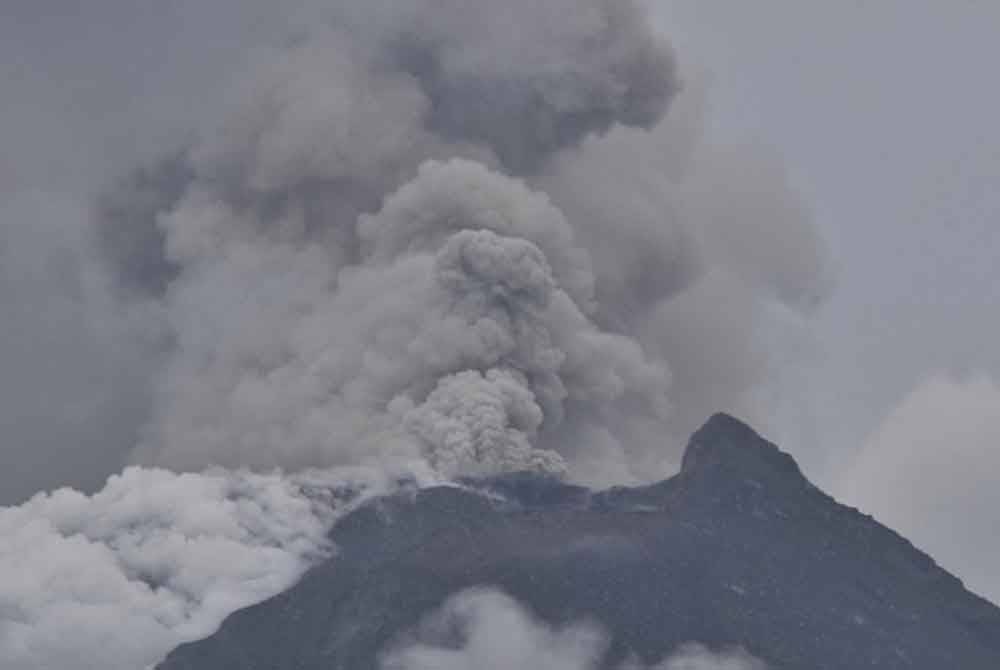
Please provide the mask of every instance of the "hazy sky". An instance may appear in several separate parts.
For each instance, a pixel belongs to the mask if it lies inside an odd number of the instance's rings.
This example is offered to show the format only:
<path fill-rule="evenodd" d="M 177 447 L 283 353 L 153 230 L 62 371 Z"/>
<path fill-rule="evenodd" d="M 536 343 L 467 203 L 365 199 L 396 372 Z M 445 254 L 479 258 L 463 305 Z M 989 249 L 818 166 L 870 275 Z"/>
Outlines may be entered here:
<path fill-rule="evenodd" d="M 948 566 L 963 567 L 979 588 L 1000 599 L 1000 578 L 988 568 L 1000 561 L 1000 441 L 1000 392 L 1000 231 L 1000 99 L 993 72 L 1000 61 L 1000 3 L 984 0 L 896 0 L 833 2 L 790 0 L 655 0 L 649 4 L 690 80 L 708 84 L 710 136 L 715 143 L 748 143 L 784 162 L 788 180 L 803 196 L 830 246 L 837 272 L 836 291 L 815 319 L 810 335 L 787 345 L 808 351 L 781 379 L 783 403 L 768 433 L 796 455 L 815 479 L 905 531 Z M 0 322 L 0 359 L 8 383 L 0 385 L 0 402 L 15 409 L 0 413 L 0 420 L 49 423 L 44 439 L 66 438 L 66 456 L 50 466 L 67 480 L 88 464 L 87 450 L 109 448 L 75 418 L 94 415 L 88 388 L 128 388 L 130 370 L 100 365 L 105 352 L 99 327 L 67 316 L 63 286 L 62 269 L 78 244 L 87 194 L 134 160 L 157 154 L 212 118 L 219 80 L 253 56 L 248 48 L 270 40 L 291 4 L 307 15 L 313 0 L 284 3 L 257 0 L 232 2 L 102 0 L 78 6 L 61 0 L 6 0 L 0 4 L 0 241 L 0 290 L 7 326 Z M 951 516 L 928 518 L 912 512 L 925 469 L 940 475 L 923 500 L 948 499 Z M 900 496 L 874 495 L 884 480 L 856 476 L 857 462 L 893 475 Z M 40 370 L 28 352 L 41 346 L 62 353 L 77 340 L 84 356 L 48 358 Z M 942 526 L 968 526 L 968 536 L 941 534 Z M 109 398 L 107 413 L 129 407 Z M 3 426 L 6 450 L 15 426 Z M 959 422 L 964 428 L 932 431 Z M 38 343 L 38 331 L 53 341 Z"/>
<path fill-rule="evenodd" d="M 994 28 L 1000 24 L 1000 4 L 973 0 L 944 3 L 932 0 L 828 3 L 769 0 L 753 3 L 674 0 L 654 3 L 663 27 L 677 46 L 681 60 L 706 69 L 712 78 L 711 115 L 717 133 L 767 145 L 783 156 L 790 180 L 803 192 L 834 251 L 840 269 L 837 289 L 821 320 L 824 385 L 831 397 L 821 419 L 823 431 L 838 430 L 847 443 L 858 443 L 896 400 L 926 377 L 944 372 L 1000 374 L 1000 164 L 1000 94 L 991 82 L 1000 51 Z"/>
<path fill-rule="evenodd" d="M 815 365 L 802 389 L 809 408 L 781 424 L 792 438 L 785 442 L 824 484 L 891 523 L 995 599 L 1000 598 L 1000 397 L 995 386 L 1000 370 L 1000 94 L 993 82 L 1000 57 L 1000 4 L 986 0 L 897 0 L 837 2 L 663 0 L 650 4 L 684 61 L 710 73 L 711 119 L 717 134 L 770 146 L 784 158 L 790 180 L 801 190 L 832 247 L 839 271 L 837 290 L 819 318 Z M 860 444 L 865 455 L 854 461 Z"/>

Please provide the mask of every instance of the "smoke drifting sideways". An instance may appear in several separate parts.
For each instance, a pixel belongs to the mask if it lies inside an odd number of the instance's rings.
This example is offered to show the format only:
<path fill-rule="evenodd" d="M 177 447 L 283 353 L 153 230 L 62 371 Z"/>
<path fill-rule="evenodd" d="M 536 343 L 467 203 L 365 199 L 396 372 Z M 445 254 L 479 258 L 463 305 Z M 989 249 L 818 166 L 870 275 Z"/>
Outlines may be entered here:
<path fill-rule="evenodd" d="M 65 365 L 34 369 L 41 404 L 23 401 L 25 383 L 5 377 L 0 419 L 17 427 L 5 437 L 0 493 L 69 484 L 93 491 L 95 480 L 131 467 L 91 497 L 65 489 L 1 510 L 0 573 L 21 576 L 0 582 L 0 658 L 11 668 L 73 667 L 135 668 L 176 642 L 209 631 L 228 611 L 283 589 L 323 550 L 322 537 L 340 506 L 316 507 L 299 483 L 315 467 L 337 480 L 344 466 L 427 481 L 528 469 L 598 486 L 653 480 L 675 471 L 686 436 L 713 411 L 726 410 L 765 423 L 757 392 L 770 376 L 772 354 L 759 334 L 775 309 L 805 320 L 831 289 L 827 252 L 779 167 L 753 149 L 717 147 L 703 137 L 704 94 L 696 82 L 681 83 L 671 50 L 631 0 L 420 0 L 409 3 L 332 0 L 322 21 L 258 58 L 234 86 L 227 115 L 201 138 L 126 176 L 98 200 L 92 231 L 104 269 L 92 270 L 87 242 L 70 235 L 88 283 L 60 312 L 69 266 L 43 284 L 45 310 L 34 310 L 13 278 L 22 258 L 20 228 L 0 228 L 0 292 L 20 307 L 16 324 L 0 322 L 4 358 L 36 360 L 32 347 L 51 344 Z M 79 362 L 80 339 L 39 336 L 61 320 L 86 322 L 84 344 L 98 354 Z M 49 407 L 58 430 L 23 408 Z"/>
<path fill-rule="evenodd" d="M 594 670 L 609 667 L 607 634 L 597 625 L 585 622 L 559 627 L 552 627 L 539 620 L 528 610 L 502 592 L 483 589 L 471 589 L 455 595 L 417 626 L 416 630 L 404 635 L 381 659 L 381 670 L 471 670 L 485 668 L 492 670 L 514 670 L 522 668 L 545 668 L 553 670 Z M 652 666 L 632 657 L 615 666 L 617 670 L 766 670 L 765 664 L 741 649 L 714 651 L 690 642 Z"/>

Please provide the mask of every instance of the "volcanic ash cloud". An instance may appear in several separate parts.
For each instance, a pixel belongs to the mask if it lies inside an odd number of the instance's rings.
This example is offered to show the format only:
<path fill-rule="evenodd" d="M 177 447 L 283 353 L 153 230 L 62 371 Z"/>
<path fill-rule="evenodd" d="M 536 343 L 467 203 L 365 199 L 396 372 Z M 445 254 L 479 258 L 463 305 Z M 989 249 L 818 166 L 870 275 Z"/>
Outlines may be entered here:
<path fill-rule="evenodd" d="M 152 414 L 133 460 L 188 471 L 211 465 L 296 468 L 348 464 L 425 463 L 447 476 L 537 468 L 594 483 L 642 480 L 670 472 L 685 432 L 716 408 L 739 409 L 767 366 L 754 335 L 764 301 L 784 301 L 797 310 L 825 288 L 824 251 L 778 175 L 755 176 L 753 188 L 717 186 L 722 174 L 740 180 L 741 170 L 722 171 L 715 150 L 701 150 L 698 87 L 681 95 L 672 117 L 666 110 L 682 88 L 668 46 L 631 1 L 485 3 L 334 3 L 329 23 L 274 51 L 236 87 L 231 111 L 212 133 L 145 174 L 142 198 L 128 197 L 134 178 L 110 195 L 97 225 L 124 295 L 139 304 L 153 303 L 170 350 L 152 378 Z M 690 364 L 691 338 L 719 350 L 699 355 L 709 373 L 704 384 Z M 765 249 L 792 249 L 787 272 Z M 671 384 L 670 368 L 682 366 L 684 385 Z M 674 311 L 686 321 L 670 336 Z"/>

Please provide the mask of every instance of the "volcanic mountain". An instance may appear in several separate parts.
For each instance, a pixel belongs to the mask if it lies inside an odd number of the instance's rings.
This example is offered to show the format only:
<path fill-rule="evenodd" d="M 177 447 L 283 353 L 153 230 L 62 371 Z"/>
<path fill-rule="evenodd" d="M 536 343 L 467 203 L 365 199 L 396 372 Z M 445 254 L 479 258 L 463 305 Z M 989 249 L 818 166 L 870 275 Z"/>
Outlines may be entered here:
<path fill-rule="evenodd" d="M 451 597 L 471 587 L 488 587 L 506 594 L 555 628 L 586 620 L 602 627 L 609 640 L 599 665 L 614 669 L 624 662 L 655 664 L 691 640 L 713 649 L 740 647 L 775 670 L 933 669 L 994 670 L 1000 667 L 1000 609 L 965 589 L 961 582 L 900 536 L 855 509 L 843 506 L 811 484 L 791 457 L 734 418 L 717 414 L 692 437 L 678 475 L 655 485 L 596 492 L 538 476 L 514 475 L 414 491 L 374 500 L 341 520 L 331 531 L 337 553 L 307 573 L 293 588 L 267 601 L 231 615 L 212 637 L 177 648 L 158 670 L 365 670 L 379 668 L 383 653 Z"/>

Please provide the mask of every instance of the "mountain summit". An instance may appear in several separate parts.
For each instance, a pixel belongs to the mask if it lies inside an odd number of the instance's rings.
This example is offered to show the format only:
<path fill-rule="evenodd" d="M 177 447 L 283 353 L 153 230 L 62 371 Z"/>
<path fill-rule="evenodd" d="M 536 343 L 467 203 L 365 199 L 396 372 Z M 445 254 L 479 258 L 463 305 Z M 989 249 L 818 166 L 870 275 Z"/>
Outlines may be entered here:
<path fill-rule="evenodd" d="M 606 630 L 610 641 L 603 665 L 616 668 L 627 657 L 654 664 L 692 640 L 713 649 L 741 647 L 775 670 L 843 670 L 847 668 L 995 670 L 1000 667 L 1000 609 L 973 594 L 909 542 L 867 516 L 838 503 L 806 480 L 793 458 L 731 416 L 713 416 L 690 440 L 679 475 L 655 485 L 595 492 L 538 476 L 514 475 L 416 491 L 372 501 L 338 523 L 330 534 L 339 551 L 283 594 L 230 616 L 213 637 L 177 648 L 158 670 L 363 670 L 379 668 L 380 654 L 454 595 L 473 586 L 502 590 L 545 622 L 559 627 L 581 621 L 595 622 Z"/>

